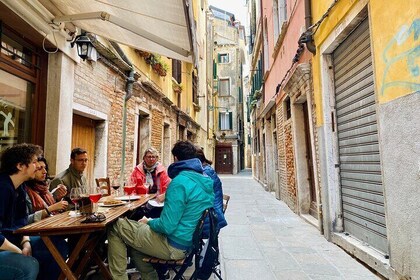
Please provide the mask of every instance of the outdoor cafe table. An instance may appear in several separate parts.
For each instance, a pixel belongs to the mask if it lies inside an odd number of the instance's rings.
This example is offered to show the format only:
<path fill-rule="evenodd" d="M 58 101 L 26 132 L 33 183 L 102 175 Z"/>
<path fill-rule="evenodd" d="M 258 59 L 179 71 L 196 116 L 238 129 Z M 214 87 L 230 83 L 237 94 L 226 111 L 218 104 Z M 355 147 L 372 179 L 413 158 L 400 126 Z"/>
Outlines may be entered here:
<path fill-rule="evenodd" d="M 40 236 L 56 261 L 60 267 L 62 271 L 59 279 L 66 279 L 77 280 L 91 257 L 98 265 L 103 275 L 107 279 L 111 279 L 111 275 L 99 256 L 94 250 L 101 238 L 104 234 L 107 226 L 128 212 L 137 208 L 143 205 L 149 200 L 155 197 L 157 194 L 142 195 L 138 200 L 132 201 L 129 207 L 123 205 L 115 207 L 111 207 L 104 213 L 106 218 L 103 222 L 95 223 L 82 223 L 86 216 L 71 217 L 68 211 L 42 220 L 28 225 L 17 230 L 13 233 L 32 236 L 36 235 Z M 50 236 L 63 235 L 63 236 L 74 235 L 81 235 L 73 251 L 66 262 L 50 239 Z M 72 267 L 76 260 L 82 250 L 85 252 L 77 268 L 72 271 Z"/>

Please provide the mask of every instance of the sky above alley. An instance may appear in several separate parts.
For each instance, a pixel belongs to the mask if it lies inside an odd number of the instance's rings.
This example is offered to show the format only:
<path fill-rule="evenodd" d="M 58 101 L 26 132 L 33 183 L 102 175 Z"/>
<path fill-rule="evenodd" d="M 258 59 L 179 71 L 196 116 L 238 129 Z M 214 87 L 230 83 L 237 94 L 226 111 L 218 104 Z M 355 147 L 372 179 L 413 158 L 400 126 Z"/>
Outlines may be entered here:
<path fill-rule="evenodd" d="M 235 15 L 235 19 L 240 21 L 242 25 L 247 25 L 247 19 L 246 15 L 247 11 L 246 4 L 246 0 L 209 0 L 209 5 L 211 5 L 221 9 L 226 10 L 226 11 L 234 14 Z"/>

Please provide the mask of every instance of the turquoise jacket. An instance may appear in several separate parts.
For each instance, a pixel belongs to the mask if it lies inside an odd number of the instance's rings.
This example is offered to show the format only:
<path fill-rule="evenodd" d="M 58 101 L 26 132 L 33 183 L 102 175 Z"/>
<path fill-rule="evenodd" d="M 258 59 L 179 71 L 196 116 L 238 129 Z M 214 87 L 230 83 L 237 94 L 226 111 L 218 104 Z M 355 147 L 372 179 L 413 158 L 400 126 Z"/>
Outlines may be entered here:
<path fill-rule="evenodd" d="M 194 231 L 203 211 L 208 208 L 213 207 L 214 200 L 213 181 L 207 176 L 203 174 L 203 170 L 201 163 L 198 159 L 191 159 L 189 160 L 179 161 L 169 166 L 168 171 L 169 176 L 173 178 L 167 189 L 165 197 L 165 203 L 160 218 L 150 220 L 148 224 L 154 232 L 162 233 L 167 237 L 169 244 L 176 248 L 186 250 L 190 249 L 192 242 L 192 238 Z"/>

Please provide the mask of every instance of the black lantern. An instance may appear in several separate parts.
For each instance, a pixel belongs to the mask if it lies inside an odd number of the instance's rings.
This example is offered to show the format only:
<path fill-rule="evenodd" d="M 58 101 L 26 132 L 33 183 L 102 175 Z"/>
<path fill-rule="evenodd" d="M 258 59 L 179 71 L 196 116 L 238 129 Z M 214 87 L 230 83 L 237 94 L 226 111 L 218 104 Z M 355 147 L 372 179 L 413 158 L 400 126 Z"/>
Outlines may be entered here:
<path fill-rule="evenodd" d="M 87 35 L 80 35 L 78 36 L 77 36 L 74 42 L 77 46 L 77 51 L 79 56 L 84 60 L 87 58 L 91 57 L 92 51 L 94 47 L 92 43 Z"/>

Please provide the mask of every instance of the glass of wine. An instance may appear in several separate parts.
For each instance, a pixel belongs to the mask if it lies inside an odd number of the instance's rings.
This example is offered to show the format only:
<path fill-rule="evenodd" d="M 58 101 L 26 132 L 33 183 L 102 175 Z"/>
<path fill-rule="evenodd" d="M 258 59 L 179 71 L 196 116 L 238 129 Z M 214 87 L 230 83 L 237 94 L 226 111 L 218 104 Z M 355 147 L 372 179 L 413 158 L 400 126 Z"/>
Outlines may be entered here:
<path fill-rule="evenodd" d="M 74 188 L 72 188 L 70 192 L 70 198 L 73 203 L 74 203 L 75 207 L 75 211 L 74 215 L 77 216 L 79 216 L 81 214 L 79 208 L 78 210 L 79 203 L 81 199 L 81 189 L 76 187 Z"/>
<path fill-rule="evenodd" d="M 145 194 L 146 196 L 149 192 L 151 185 L 151 184 L 147 182 L 146 181 L 143 185 L 145 189 Z"/>
<path fill-rule="evenodd" d="M 120 187 L 120 183 L 117 177 L 115 177 L 111 182 L 111 186 L 114 190 L 114 196 L 118 196 L 119 194 L 118 190 Z"/>
<path fill-rule="evenodd" d="M 136 179 L 134 177 L 130 177 L 125 183 L 124 188 L 124 192 L 128 195 L 129 203 L 128 202 L 127 207 L 130 207 L 131 205 L 131 195 L 135 190 L 136 183 Z"/>
<path fill-rule="evenodd" d="M 92 203 L 92 212 L 95 213 L 97 212 L 97 203 L 101 197 L 102 195 L 102 194 L 99 187 L 92 187 L 90 192 L 89 194 L 89 198 Z"/>

